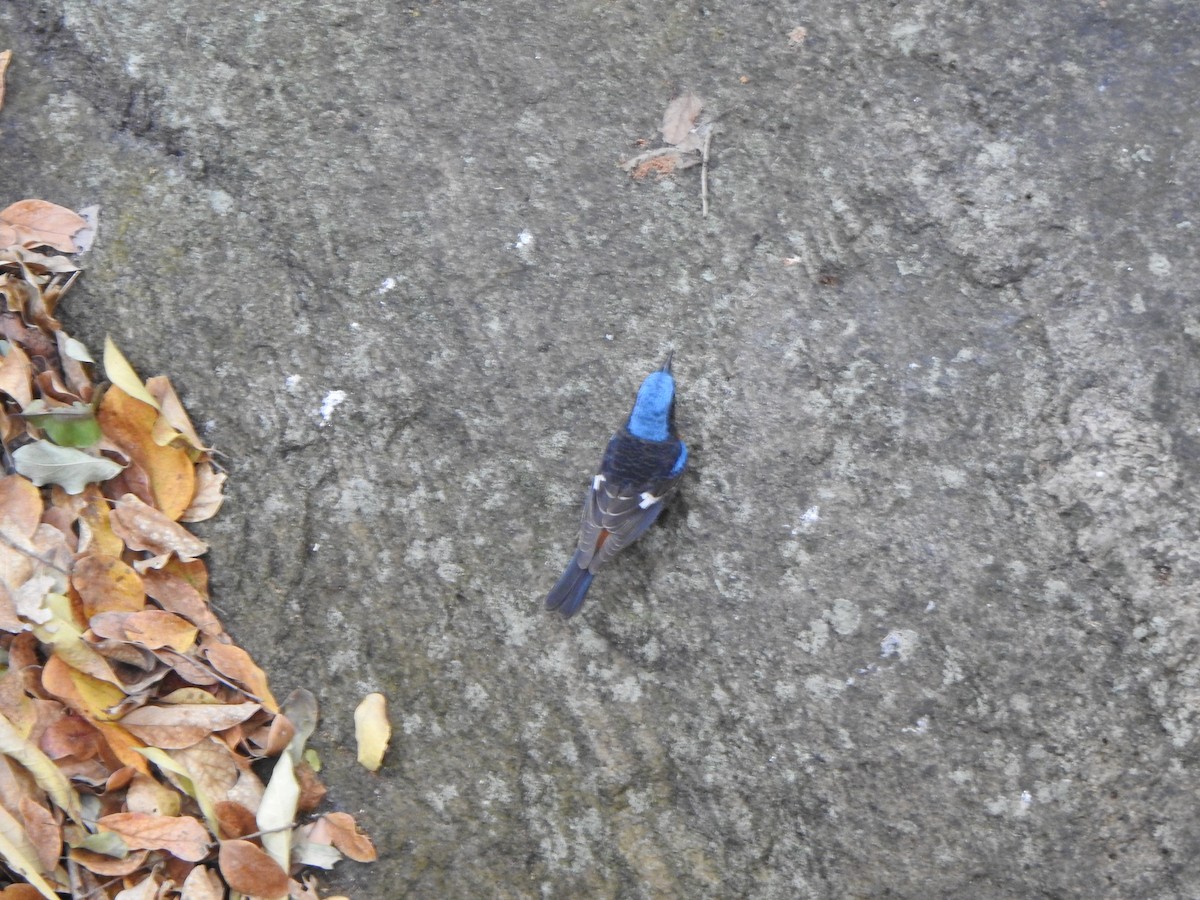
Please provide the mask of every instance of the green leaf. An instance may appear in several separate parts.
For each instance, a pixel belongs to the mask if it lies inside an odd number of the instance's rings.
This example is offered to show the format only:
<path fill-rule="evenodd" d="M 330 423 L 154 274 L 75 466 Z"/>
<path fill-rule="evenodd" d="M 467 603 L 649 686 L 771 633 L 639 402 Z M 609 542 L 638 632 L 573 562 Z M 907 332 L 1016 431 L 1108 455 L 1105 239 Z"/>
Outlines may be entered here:
<path fill-rule="evenodd" d="M 38 399 L 29 404 L 22 412 L 23 416 L 45 431 L 48 438 L 56 444 L 65 447 L 90 447 L 99 441 L 102 435 L 101 429 L 91 405 L 77 401 L 70 407 L 53 408 L 46 405 L 44 400 Z"/>
<path fill-rule="evenodd" d="M 73 448 L 59 446 L 45 439 L 21 447 L 13 452 L 12 456 L 17 472 L 31 480 L 36 485 L 59 484 L 70 494 L 80 494 L 88 484 L 108 480 L 120 472 L 123 467 L 109 459 L 93 456 Z"/>
<path fill-rule="evenodd" d="M 114 832 L 101 832 L 93 834 L 88 834 L 82 839 L 71 843 L 71 847 L 87 850 L 115 858 L 123 859 L 129 855 L 130 851 L 128 845 L 120 835 Z"/>

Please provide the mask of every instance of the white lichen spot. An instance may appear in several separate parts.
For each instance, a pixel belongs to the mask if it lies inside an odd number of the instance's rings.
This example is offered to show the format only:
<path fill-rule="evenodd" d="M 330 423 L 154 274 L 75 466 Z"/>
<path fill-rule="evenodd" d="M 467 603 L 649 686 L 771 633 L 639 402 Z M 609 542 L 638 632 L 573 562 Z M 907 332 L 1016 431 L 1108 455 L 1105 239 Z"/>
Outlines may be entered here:
<path fill-rule="evenodd" d="M 612 695 L 613 699 L 620 702 L 634 703 L 641 699 L 642 693 L 641 688 L 636 676 L 630 676 L 612 686 Z"/>
<path fill-rule="evenodd" d="M 856 604 L 844 598 L 838 598 L 833 601 L 832 607 L 828 612 L 828 619 L 835 632 L 842 636 L 848 636 L 854 634 L 861 625 L 861 612 Z"/>
<path fill-rule="evenodd" d="M 384 295 L 394 290 L 397 286 L 397 282 L 394 277 L 388 276 L 382 280 L 376 291 L 377 295 Z"/>
<path fill-rule="evenodd" d="M 322 402 L 319 413 L 323 421 L 322 425 L 328 424 L 334 409 L 345 401 L 347 396 L 345 391 L 339 390 L 333 390 L 328 392 Z"/>
<path fill-rule="evenodd" d="M 882 658 L 897 657 L 902 661 L 909 657 L 918 642 L 918 635 L 914 630 L 900 629 L 888 633 L 880 644 Z"/>
<path fill-rule="evenodd" d="M 236 204 L 234 199 L 231 195 L 224 191 L 219 189 L 215 189 L 208 192 L 208 202 L 213 211 L 222 216 L 226 215 L 234 210 Z"/>
<path fill-rule="evenodd" d="M 429 791 L 424 796 L 426 800 L 437 812 L 441 813 L 445 812 L 446 804 L 459 796 L 458 788 L 453 785 L 442 785 L 438 789 Z"/>
<path fill-rule="evenodd" d="M 535 245 L 535 239 L 531 232 L 527 230 L 522 230 L 518 235 L 513 247 L 524 262 L 530 262 Z"/>
<path fill-rule="evenodd" d="M 1147 267 L 1151 274 L 1155 276 L 1164 278 L 1170 276 L 1172 269 L 1171 263 L 1165 255 L 1158 253 L 1151 253 L 1148 259 Z"/>
<path fill-rule="evenodd" d="M 285 389 L 289 392 L 294 392 L 300 382 L 302 377 L 298 374 L 291 374 L 286 377 L 284 383 Z"/>
<path fill-rule="evenodd" d="M 810 695 L 821 700 L 831 700 L 845 690 L 846 685 L 843 681 L 826 677 L 822 675 L 813 675 L 805 680 L 804 686 Z"/>

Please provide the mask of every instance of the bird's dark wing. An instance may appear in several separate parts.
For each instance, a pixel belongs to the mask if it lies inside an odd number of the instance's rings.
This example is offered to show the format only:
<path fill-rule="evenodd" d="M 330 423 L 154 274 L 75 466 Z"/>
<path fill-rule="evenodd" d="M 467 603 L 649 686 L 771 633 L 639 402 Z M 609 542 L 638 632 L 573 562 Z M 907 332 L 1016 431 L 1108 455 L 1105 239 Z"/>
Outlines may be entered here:
<path fill-rule="evenodd" d="M 579 562 L 593 572 L 624 548 L 639 538 L 655 521 L 663 508 L 664 502 L 674 490 L 678 479 L 652 484 L 635 484 L 609 480 L 599 473 L 593 480 L 585 505 L 578 544 Z"/>

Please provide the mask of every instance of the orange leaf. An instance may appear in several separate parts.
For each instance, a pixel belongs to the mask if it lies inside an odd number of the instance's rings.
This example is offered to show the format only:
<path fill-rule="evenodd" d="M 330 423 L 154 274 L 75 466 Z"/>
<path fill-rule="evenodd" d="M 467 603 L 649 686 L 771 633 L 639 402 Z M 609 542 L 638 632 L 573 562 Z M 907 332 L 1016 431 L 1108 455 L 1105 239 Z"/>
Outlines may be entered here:
<path fill-rule="evenodd" d="M 11 226 L 15 235 L 15 242 L 25 247 L 48 246 L 67 253 L 75 253 L 79 250 L 72 236 L 87 226 L 87 221 L 71 210 L 43 200 L 27 199 L 15 203 L 0 211 L 0 224 Z"/>
<path fill-rule="evenodd" d="M 150 770 L 148 760 L 135 748 L 141 748 L 146 745 L 116 723 L 106 722 L 95 722 L 96 727 L 104 738 L 109 748 L 122 765 L 132 767 L 143 774 L 149 774 Z"/>
<path fill-rule="evenodd" d="M 206 646 L 204 653 L 208 660 L 218 672 L 245 687 L 251 695 L 260 700 L 267 709 L 276 713 L 279 707 L 269 689 L 266 675 L 254 662 L 246 651 L 234 645 L 214 642 Z"/>
<path fill-rule="evenodd" d="M 202 740 L 211 733 L 224 730 L 240 723 L 262 708 L 259 704 L 248 702 L 239 704 L 178 704 L 167 707 L 145 706 L 127 713 L 119 723 L 132 734 L 153 746 L 168 750 L 188 747 Z"/>
<path fill-rule="evenodd" d="M 359 830 L 352 816 L 341 812 L 330 812 L 322 817 L 329 827 L 332 844 L 347 857 L 359 862 L 371 862 L 377 858 L 377 853 L 370 839 Z"/>
<path fill-rule="evenodd" d="M 115 505 L 110 515 L 110 523 L 114 531 L 131 549 L 147 551 L 155 555 L 155 559 L 144 561 L 141 566 L 155 567 L 164 563 L 173 552 L 182 559 L 192 559 L 207 552 L 208 545 L 160 511 L 146 504 L 133 494 L 127 492 Z"/>
<path fill-rule="evenodd" d="M 31 885 L 27 884 L 11 884 L 0 891 L 0 900 L 44 900 L 43 895 L 35 888 Z"/>
<path fill-rule="evenodd" d="M 196 862 L 208 855 L 209 833 L 197 819 L 189 816 L 172 817 L 151 815 L 146 813 L 126 812 L 100 817 L 96 823 L 101 829 L 119 834 L 132 849 L 163 850 L 181 859 Z"/>
<path fill-rule="evenodd" d="M 157 507 L 171 520 L 177 520 L 189 506 L 195 493 L 195 475 L 194 466 L 186 451 L 175 446 L 160 446 L 153 438 L 153 429 L 160 413 L 150 405 L 132 397 L 114 385 L 105 394 L 97 414 L 97 418 L 106 437 L 111 441 L 148 475 Z"/>
<path fill-rule="evenodd" d="M 72 570 L 71 583 L 83 601 L 84 614 L 87 621 L 101 612 L 135 612 L 145 609 L 145 592 L 140 578 L 134 570 L 118 558 L 96 554 L 90 554 L 79 559 Z"/>
<path fill-rule="evenodd" d="M 81 716 L 67 715 L 47 727 L 38 741 L 39 748 L 54 761 L 71 756 L 78 760 L 87 760 L 93 758 L 98 752 L 102 740 L 93 725 Z"/>
<path fill-rule="evenodd" d="M 114 685 L 77 670 L 68 664 L 57 653 L 48 659 L 42 669 L 41 678 L 42 689 L 61 700 L 65 705 L 94 722 L 105 721 L 107 717 L 106 709 L 119 703 L 125 698 L 123 692 Z"/>
<path fill-rule="evenodd" d="M 144 610 L 128 617 L 124 623 L 124 629 L 128 640 L 150 649 L 170 648 L 180 652 L 185 652 L 194 645 L 198 630 L 195 626 L 178 616 L 162 610 Z"/>
<path fill-rule="evenodd" d="M 221 841 L 218 857 L 220 869 L 228 885 L 234 890 L 257 897 L 273 898 L 284 897 L 288 892 L 288 876 L 278 864 L 260 848 L 245 840 Z"/>

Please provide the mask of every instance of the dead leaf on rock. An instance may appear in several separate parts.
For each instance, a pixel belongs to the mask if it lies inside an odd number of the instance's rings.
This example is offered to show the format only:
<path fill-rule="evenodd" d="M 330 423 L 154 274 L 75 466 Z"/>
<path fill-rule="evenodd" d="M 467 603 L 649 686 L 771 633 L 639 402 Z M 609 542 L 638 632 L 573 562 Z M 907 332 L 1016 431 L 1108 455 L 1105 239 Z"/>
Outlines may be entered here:
<path fill-rule="evenodd" d="M 218 854 L 218 862 L 221 872 L 229 886 L 235 890 L 258 898 L 277 898 L 286 896 L 288 892 L 288 877 L 286 872 L 260 848 L 246 840 L 227 840 L 221 842 Z"/>
<path fill-rule="evenodd" d="M 27 248 L 46 246 L 68 253 L 75 253 L 79 250 L 72 236 L 87 226 L 87 221 L 73 211 L 43 200 L 27 199 L 15 203 L 0 211 L 0 247 L 19 245 Z"/>
<path fill-rule="evenodd" d="M 376 849 L 368 837 L 359 830 L 353 817 L 346 813 L 338 812 L 330 812 L 320 818 L 329 829 L 332 844 L 346 856 L 358 862 L 373 862 L 377 857 Z"/>
<path fill-rule="evenodd" d="M 197 464 L 195 471 L 196 481 L 196 491 L 191 503 L 180 517 L 180 521 L 191 523 L 208 520 L 217 513 L 224 501 L 223 489 L 227 476 L 223 473 L 217 471 L 210 461 Z"/>
<path fill-rule="evenodd" d="M 198 631 L 197 627 L 177 615 L 161 610 L 144 610 L 128 617 L 123 624 L 127 640 L 152 650 L 166 647 L 184 653 L 195 644 Z"/>
<path fill-rule="evenodd" d="M 391 736 L 391 727 L 388 720 L 386 700 L 382 694 L 372 693 L 367 695 L 355 710 L 354 717 L 356 738 L 358 745 L 358 762 L 372 772 L 379 770 Z"/>
<path fill-rule="evenodd" d="M 207 552 L 207 544 L 192 534 L 160 511 L 150 506 L 132 494 L 126 493 L 114 506 L 110 515 L 110 524 L 114 531 L 130 549 L 149 552 L 154 558 L 135 563 L 135 569 L 159 568 L 166 563 L 173 553 L 182 560 L 193 559 Z"/>
<path fill-rule="evenodd" d="M 0 108 L 3 108 L 6 84 L 6 74 L 13 55 L 11 50 L 5 50 L 0 53 Z"/>
<path fill-rule="evenodd" d="M 695 125 L 696 120 L 704 105 L 703 100 L 691 90 L 687 90 L 669 103 L 664 113 L 661 129 L 665 143 L 676 145 L 682 142 Z"/>

